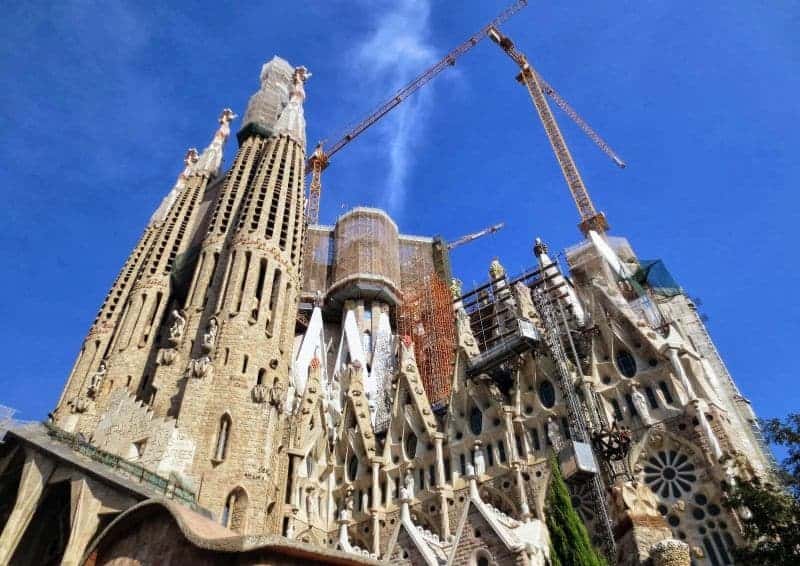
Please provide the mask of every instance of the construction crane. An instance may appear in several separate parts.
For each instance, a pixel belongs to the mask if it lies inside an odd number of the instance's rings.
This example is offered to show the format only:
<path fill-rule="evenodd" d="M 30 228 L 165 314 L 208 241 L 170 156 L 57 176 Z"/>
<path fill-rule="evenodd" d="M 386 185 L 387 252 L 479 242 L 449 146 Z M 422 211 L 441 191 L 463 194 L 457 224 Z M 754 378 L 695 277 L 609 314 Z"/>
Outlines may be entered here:
<path fill-rule="evenodd" d="M 585 236 L 591 230 L 601 233 L 608 231 L 608 224 L 604 214 L 596 210 L 545 97 L 546 92 L 552 96 L 553 89 L 542 80 L 523 53 L 516 49 L 513 42 L 499 31 L 496 26 L 492 26 L 487 32 L 490 38 L 502 48 L 509 57 L 517 63 L 521 70 L 516 79 L 526 86 L 541 120 L 556 157 L 581 217 L 580 230 Z M 574 112 L 565 111 L 613 161 L 624 168 L 624 164 L 600 137 Z M 560 107 L 565 108 L 559 103 L 560 97 L 554 99 Z"/>
<path fill-rule="evenodd" d="M 319 220 L 319 208 L 322 186 L 321 178 L 322 172 L 329 164 L 330 159 L 349 143 L 396 107 L 403 101 L 430 81 L 443 70 L 454 65 L 457 58 L 464 54 L 485 38 L 490 29 L 506 21 L 528 4 L 527 0 L 517 0 L 503 11 L 490 23 L 452 50 L 443 58 L 401 89 L 390 99 L 381 105 L 368 116 L 350 129 L 339 139 L 325 150 L 321 141 L 306 162 L 306 174 L 312 174 L 309 190 L 309 198 L 307 206 L 307 223 L 316 225 Z"/>
<path fill-rule="evenodd" d="M 479 231 L 465 235 L 447 244 L 448 251 L 465 244 L 469 243 L 486 235 L 492 234 L 497 232 L 503 228 L 506 225 L 502 222 L 497 224 L 496 224 Z"/>

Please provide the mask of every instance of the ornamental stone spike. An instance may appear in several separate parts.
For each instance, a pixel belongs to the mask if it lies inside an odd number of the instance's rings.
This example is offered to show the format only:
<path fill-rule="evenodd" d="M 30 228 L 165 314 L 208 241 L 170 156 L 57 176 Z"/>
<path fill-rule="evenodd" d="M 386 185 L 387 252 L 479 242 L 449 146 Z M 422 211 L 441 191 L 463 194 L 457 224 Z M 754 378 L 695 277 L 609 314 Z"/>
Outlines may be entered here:
<path fill-rule="evenodd" d="M 194 167 L 193 172 L 199 174 L 216 174 L 221 166 L 223 154 L 223 148 L 230 134 L 230 124 L 234 119 L 238 117 L 230 108 L 225 108 L 222 112 L 218 120 L 220 125 L 216 132 L 211 142 L 201 154 Z"/>

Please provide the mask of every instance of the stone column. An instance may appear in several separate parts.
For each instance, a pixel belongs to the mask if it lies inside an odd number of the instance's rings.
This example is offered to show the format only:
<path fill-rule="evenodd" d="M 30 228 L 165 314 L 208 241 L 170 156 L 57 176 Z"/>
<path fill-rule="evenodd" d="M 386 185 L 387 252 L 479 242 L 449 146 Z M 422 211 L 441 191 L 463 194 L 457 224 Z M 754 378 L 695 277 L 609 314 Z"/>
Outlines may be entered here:
<path fill-rule="evenodd" d="M 26 460 L 23 467 L 15 504 L 0 538 L 0 564 L 9 564 L 14 553 L 35 512 L 47 482 L 55 467 L 54 461 L 31 449 L 26 448 Z"/>
<path fill-rule="evenodd" d="M 380 473 L 380 461 L 376 459 L 372 461 L 371 509 L 370 510 L 372 517 L 372 550 L 376 555 L 380 555 L 380 523 L 378 514 L 381 504 Z"/>
<path fill-rule="evenodd" d="M 448 478 L 445 478 L 445 474 L 443 456 L 443 436 L 441 433 L 437 433 L 433 438 L 434 442 L 436 465 L 436 482 L 439 487 L 444 487 L 447 482 L 448 484 Z"/>
<path fill-rule="evenodd" d="M 88 480 L 83 479 L 72 481 L 71 490 L 72 507 L 71 512 L 71 532 L 62 560 L 62 566 L 78 566 L 99 523 L 99 512 L 101 508 L 101 502 L 92 491 Z"/>

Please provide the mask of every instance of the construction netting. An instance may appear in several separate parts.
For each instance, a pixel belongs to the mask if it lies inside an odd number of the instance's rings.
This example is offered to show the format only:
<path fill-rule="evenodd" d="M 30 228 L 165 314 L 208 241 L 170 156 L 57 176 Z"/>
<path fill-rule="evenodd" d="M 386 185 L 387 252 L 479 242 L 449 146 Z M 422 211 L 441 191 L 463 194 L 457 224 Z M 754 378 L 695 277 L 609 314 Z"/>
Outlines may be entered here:
<path fill-rule="evenodd" d="M 662 260 L 657 259 L 655 260 L 640 260 L 640 266 L 633 278 L 642 286 L 650 289 L 653 293 L 667 297 L 672 297 L 682 293 L 682 289 L 673 277 Z"/>
<path fill-rule="evenodd" d="M 400 282 L 400 269 L 398 231 L 396 224 L 382 211 L 375 209 L 357 208 L 339 218 L 334 230 L 335 246 L 334 254 L 335 258 L 332 286 L 348 280 L 365 277 L 381 280 L 397 288 Z"/>
<path fill-rule="evenodd" d="M 447 284 L 436 274 L 429 273 L 418 277 L 403 288 L 403 302 L 397 312 L 397 323 L 398 333 L 402 336 L 410 336 L 413 342 L 415 355 L 425 391 L 434 410 L 440 408 L 448 402 L 451 389 L 454 357 L 455 335 L 455 324 L 451 292 Z"/>
<path fill-rule="evenodd" d="M 401 289 L 412 288 L 416 286 L 420 278 L 431 275 L 435 272 L 433 257 L 432 240 L 428 238 L 401 237 L 400 242 L 400 249 L 399 253 L 400 257 L 401 275 L 400 279 Z"/>
<path fill-rule="evenodd" d="M 318 291 L 324 294 L 329 286 L 334 257 L 334 244 L 332 228 L 320 226 L 312 226 L 307 229 L 304 257 L 303 272 L 303 292 L 313 295 Z"/>

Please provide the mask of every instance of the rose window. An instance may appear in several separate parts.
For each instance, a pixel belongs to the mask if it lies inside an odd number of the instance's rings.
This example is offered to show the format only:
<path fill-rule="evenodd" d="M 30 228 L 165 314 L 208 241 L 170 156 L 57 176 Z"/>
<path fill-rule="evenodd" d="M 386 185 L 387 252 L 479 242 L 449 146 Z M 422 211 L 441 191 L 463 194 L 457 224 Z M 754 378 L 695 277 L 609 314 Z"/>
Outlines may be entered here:
<path fill-rule="evenodd" d="M 690 492 L 697 479 L 695 467 L 687 455 L 674 450 L 662 450 L 652 455 L 644 465 L 644 480 L 654 493 L 665 498 L 679 498 L 682 494 Z"/>
<path fill-rule="evenodd" d="M 586 524 L 591 523 L 595 518 L 591 489 L 591 482 L 580 482 L 582 483 L 570 486 L 571 500 L 573 506 Z"/>

